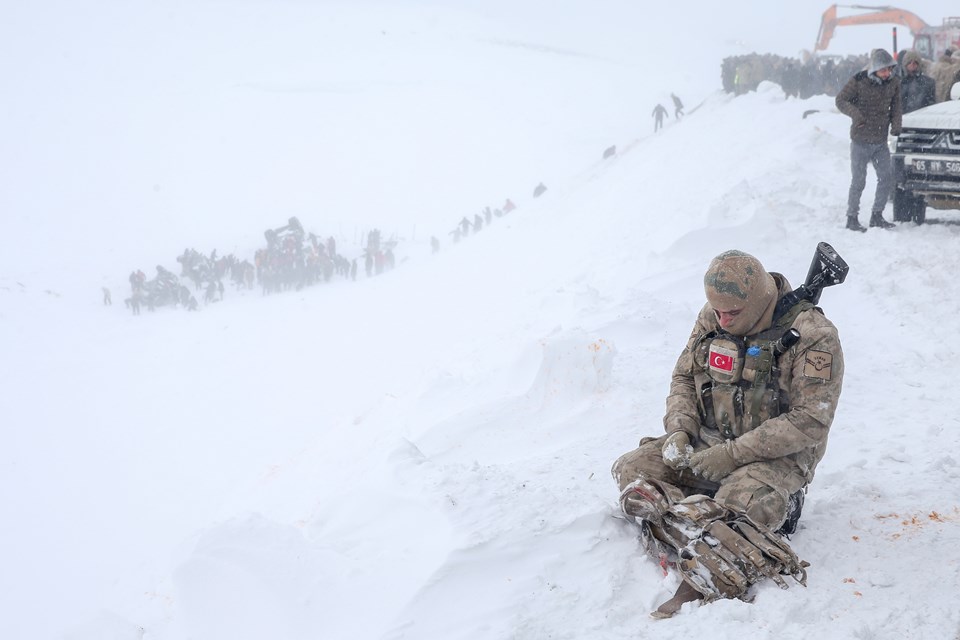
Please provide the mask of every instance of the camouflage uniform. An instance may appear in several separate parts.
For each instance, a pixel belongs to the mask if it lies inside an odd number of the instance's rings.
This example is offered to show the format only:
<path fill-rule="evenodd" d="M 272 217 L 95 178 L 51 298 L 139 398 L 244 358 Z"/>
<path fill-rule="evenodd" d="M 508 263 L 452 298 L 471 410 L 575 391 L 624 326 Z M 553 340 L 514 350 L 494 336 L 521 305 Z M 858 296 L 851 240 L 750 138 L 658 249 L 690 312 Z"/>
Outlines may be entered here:
<path fill-rule="evenodd" d="M 789 497 L 810 483 L 826 448 L 828 433 L 841 391 L 844 361 L 836 328 L 819 309 L 806 304 L 790 324 L 737 338 L 722 331 L 712 305 L 704 305 L 674 370 L 664 418 L 665 436 L 643 438 L 638 449 L 622 455 L 614 464 L 612 473 L 621 490 L 640 478 L 654 479 L 678 488 L 684 495 L 703 494 L 713 496 L 720 504 L 776 531 L 788 516 Z M 664 463 L 662 448 L 667 437 L 679 431 L 685 432 L 696 453 L 726 441 L 735 443 L 733 459 L 738 467 L 718 482 L 711 482 L 684 468 L 677 470 Z M 781 355 L 770 375 L 778 384 L 759 389 L 748 378 L 754 373 L 750 347 L 776 340 L 791 326 L 800 332 L 801 340 Z M 717 382 L 716 368 L 710 366 L 713 340 L 727 338 L 744 342 L 740 352 L 743 379 L 733 382 Z M 792 290 L 783 275 L 762 273 L 776 282 L 778 300 Z M 769 313 L 752 329 L 768 327 Z"/>

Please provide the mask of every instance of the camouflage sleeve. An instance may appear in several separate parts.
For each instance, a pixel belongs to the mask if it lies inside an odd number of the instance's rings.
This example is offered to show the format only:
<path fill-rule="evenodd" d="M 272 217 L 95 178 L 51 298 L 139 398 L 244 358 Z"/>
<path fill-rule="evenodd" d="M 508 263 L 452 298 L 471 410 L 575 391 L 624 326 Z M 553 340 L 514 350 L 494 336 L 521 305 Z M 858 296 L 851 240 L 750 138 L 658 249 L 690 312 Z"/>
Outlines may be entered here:
<path fill-rule="evenodd" d="M 764 422 L 755 429 L 737 438 L 734 457 L 742 464 L 760 460 L 779 458 L 805 450 L 825 445 L 840 395 L 844 370 L 843 356 L 836 328 L 816 310 L 802 314 L 809 317 L 794 324 L 802 336 L 791 365 L 792 380 L 788 389 L 790 408 L 787 412 Z"/>
<path fill-rule="evenodd" d="M 694 346 L 701 336 L 710 330 L 703 324 L 703 312 L 702 310 L 673 371 L 669 392 L 666 402 L 666 412 L 663 420 L 665 432 L 670 433 L 685 431 L 693 443 L 698 439 L 700 424 L 696 386 L 694 380 L 694 365 L 693 356 Z"/>

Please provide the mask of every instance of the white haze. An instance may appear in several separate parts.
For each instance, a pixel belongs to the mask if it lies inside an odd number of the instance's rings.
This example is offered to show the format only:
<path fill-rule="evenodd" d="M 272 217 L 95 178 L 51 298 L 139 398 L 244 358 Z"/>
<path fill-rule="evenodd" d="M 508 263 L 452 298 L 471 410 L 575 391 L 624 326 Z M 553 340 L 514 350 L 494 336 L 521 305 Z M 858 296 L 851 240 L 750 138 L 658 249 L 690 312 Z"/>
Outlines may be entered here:
<path fill-rule="evenodd" d="M 41 2 L 6 4 L 0 24 L 0 67 L 5 84 L 0 117 L 0 390 L 0 515 L 0 637 L 13 639 L 432 638 L 958 637 L 958 421 L 952 407 L 958 309 L 957 213 L 929 212 L 940 224 L 853 235 L 842 228 L 848 176 L 847 121 L 826 97 L 785 101 L 775 85 L 733 100 L 718 90 L 721 58 L 755 51 L 792 55 L 812 46 L 825 5 L 752 3 L 655 8 L 629 2 L 93 2 Z M 848 371 L 838 416 L 793 546 L 811 564 L 808 588 L 761 585 L 754 604 L 721 601 L 657 623 L 646 615 L 678 585 L 642 554 L 634 527 L 617 518 L 609 465 L 643 435 L 658 433 L 669 374 L 702 300 L 701 275 L 711 256 L 734 246 L 751 252 L 798 284 L 820 239 L 831 242 L 852 266 L 848 283 L 825 292 L 821 303 L 841 331 Z M 269 296 L 233 290 L 198 313 L 167 309 L 133 318 L 122 306 L 131 269 L 173 268 L 185 247 L 251 258 L 269 229 L 294 216 L 353 259 L 371 227 L 398 240 L 399 267 L 384 275 Z M 510 197 L 519 209 L 456 246 L 448 233 L 458 221 Z M 889 45 L 889 26 L 840 29 L 831 50 L 845 55 Z M 951 13 L 945 3 L 925 2 L 908 7 L 933 24 Z M 666 131 L 653 137 L 651 111 L 659 101 L 671 109 Z M 669 93 L 683 97 L 688 116 L 675 123 Z M 114 306 L 101 305 L 101 286 L 113 290 Z M 535 201 L 531 189 L 542 180 L 549 191 Z M 444 246 L 431 256 L 430 235 Z"/>

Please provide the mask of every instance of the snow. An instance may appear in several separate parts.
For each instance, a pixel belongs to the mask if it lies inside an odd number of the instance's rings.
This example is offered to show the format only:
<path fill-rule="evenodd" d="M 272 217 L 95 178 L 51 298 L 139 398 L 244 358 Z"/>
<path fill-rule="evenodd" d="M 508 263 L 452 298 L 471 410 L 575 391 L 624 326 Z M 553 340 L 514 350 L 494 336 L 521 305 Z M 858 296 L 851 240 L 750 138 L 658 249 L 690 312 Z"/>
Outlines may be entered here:
<path fill-rule="evenodd" d="M 908 128 L 931 129 L 960 129 L 960 101 L 953 99 L 953 100 L 935 104 L 903 115 L 903 126 Z"/>
<path fill-rule="evenodd" d="M 686 29 L 682 48 L 669 25 L 689 21 L 688 6 L 656 10 L 626 2 L 325 2 L 201 1 L 72 3 L 44 0 L 7 7 L 0 29 L 0 59 L 6 84 L 0 138 L 5 176 L 0 185 L 0 320 L 1 512 L 0 637 L 41 639 L 470 638 L 778 637 L 945 638 L 958 635 L 960 426 L 952 406 L 960 302 L 957 212 L 928 211 L 929 224 L 856 234 L 842 228 L 848 180 L 848 122 L 826 97 L 788 101 L 774 84 L 735 99 L 718 91 L 721 58 L 756 50 L 790 55 L 812 42 L 823 7 L 801 2 L 782 8 L 718 5 Z M 754 604 L 723 600 L 658 622 L 648 615 L 679 583 L 642 553 L 635 526 L 617 518 L 611 462 L 660 427 L 669 374 L 703 301 L 701 277 L 711 257 L 731 247 L 748 251 L 799 285 L 818 241 L 829 241 L 852 267 L 846 283 L 825 291 L 820 302 L 841 333 L 847 369 L 839 411 L 792 547 L 810 566 L 807 588 L 760 585 Z M 237 291 L 195 313 L 165 308 L 133 318 L 123 306 L 130 269 L 172 268 L 185 247 L 251 258 L 268 230 L 293 215 L 352 258 L 374 226 L 399 240 L 396 271 L 269 296 Z M 459 220 L 510 198 L 519 208 L 456 245 L 447 234 Z M 653 136 L 652 107 L 676 92 L 688 115 Z M 861 52 L 880 43 L 857 43 L 838 31 L 836 52 Z M 912 8 L 933 24 L 947 13 L 939 2 Z M 100 287 L 112 289 L 114 306 L 102 306 Z M 431 256 L 430 235 L 441 239 L 441 253 Z"/>

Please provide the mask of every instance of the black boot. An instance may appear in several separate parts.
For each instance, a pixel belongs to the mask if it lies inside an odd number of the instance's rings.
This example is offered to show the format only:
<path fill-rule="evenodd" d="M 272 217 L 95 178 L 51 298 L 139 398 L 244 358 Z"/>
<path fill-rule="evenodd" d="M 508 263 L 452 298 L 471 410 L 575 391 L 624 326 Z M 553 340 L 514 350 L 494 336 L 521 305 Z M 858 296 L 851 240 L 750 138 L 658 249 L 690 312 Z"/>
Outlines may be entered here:
<path fill-rule="evenodd" d="M 783 524 L 776 532 L 778 534 L 788 536 L 792 535 L 797 529 L 801 515 L 805 497 L 804 490 L 801 489 L 790 495 L 788 502 L 787 517 Z"/>
<path fill-rule="evenodd" d="M 868 230 L 860 224 L 857 216 L 848 216 L 847 221 L 846 228 L 850 230 L 865 232 Z"/>
<path fill-rule="evenodd" d="M 869 227 L 875 227 L 879 228 L 886 229 L 892 228 L 896 226 L 895 224 L 888 222 L 883 218 L 881 213 L 876 212 L 871 215 L 869 223 Z"/>

